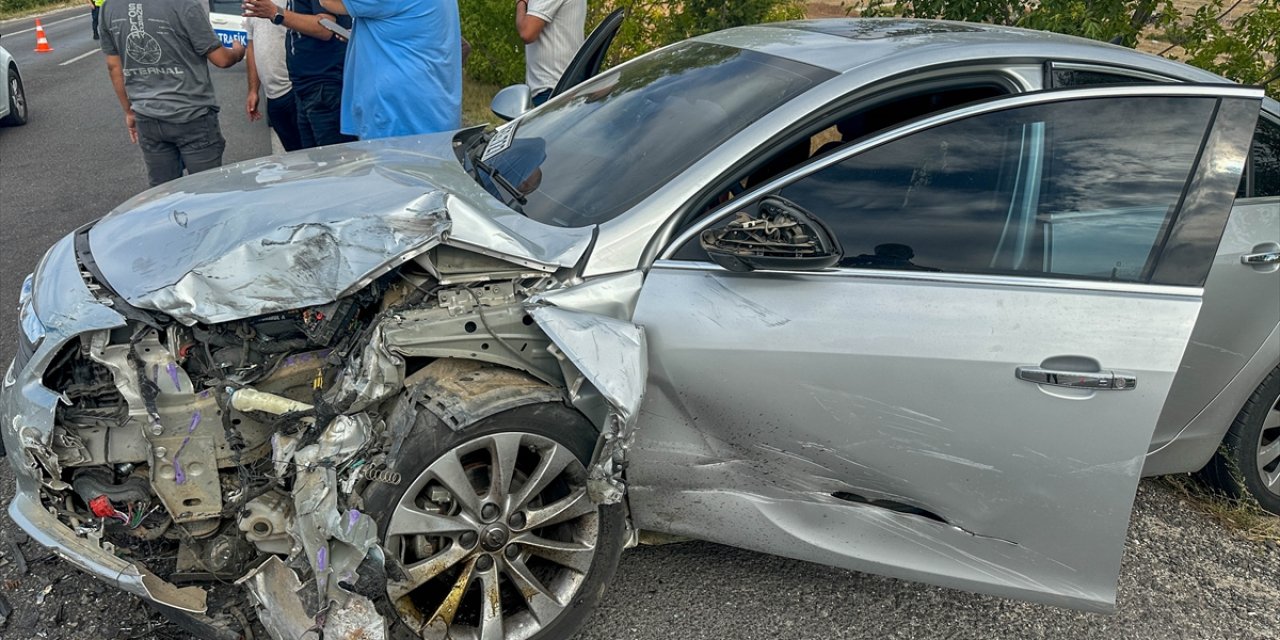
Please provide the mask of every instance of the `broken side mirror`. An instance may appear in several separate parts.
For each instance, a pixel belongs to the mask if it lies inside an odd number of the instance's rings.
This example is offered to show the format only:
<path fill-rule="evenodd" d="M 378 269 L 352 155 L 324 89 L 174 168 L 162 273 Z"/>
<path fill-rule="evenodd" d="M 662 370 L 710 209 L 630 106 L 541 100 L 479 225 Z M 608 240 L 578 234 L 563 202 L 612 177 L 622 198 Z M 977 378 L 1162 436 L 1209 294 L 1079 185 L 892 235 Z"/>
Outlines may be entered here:
<path fill-rule="evenodd" d="M 700 244 L 714 262 L 729 271 L 742 272 L 757 270 L 812 271 L 830 268 L 838 264 L 843 256 L 843 251 L 836 236 L 825 223 L 794 203 L 777 196 L 768 196 L 760 202 L 754 215 L 741 211 L 725 225 L 703 231 L 700 237 Z"/>
<path fill-rule="evenodd" d="M 496 94 L 491 102 L 491 111 L 500 118 L 506 121 L 510 121 L 530 110 L 532 106 L 530 87 L 524 83 L 505 87 Z"/>

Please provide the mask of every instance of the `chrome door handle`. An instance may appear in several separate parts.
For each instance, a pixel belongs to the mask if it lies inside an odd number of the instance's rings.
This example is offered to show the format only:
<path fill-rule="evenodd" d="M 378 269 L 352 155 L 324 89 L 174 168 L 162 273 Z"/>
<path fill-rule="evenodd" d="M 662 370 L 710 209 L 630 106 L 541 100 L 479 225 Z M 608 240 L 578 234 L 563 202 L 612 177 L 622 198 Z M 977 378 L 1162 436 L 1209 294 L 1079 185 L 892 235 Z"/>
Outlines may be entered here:
<path fill-rule="evenodd" d="M 1242 264 L 1254 266 L 1280 264 L 1280 251 L 1266 252 L 1242 255 L 1240 259 Z"/>
<path fill-rule="evenodd" d="M 1123 372 L 1111 371 L 1086 372 L 1053 370 L 1035 366 L 1018 366 L 1016 370 L 1016 377 L 1021 380 L 1046 385 L 1096 390 L 1130 390 L 1136 388 L 1136 376 Z"/>

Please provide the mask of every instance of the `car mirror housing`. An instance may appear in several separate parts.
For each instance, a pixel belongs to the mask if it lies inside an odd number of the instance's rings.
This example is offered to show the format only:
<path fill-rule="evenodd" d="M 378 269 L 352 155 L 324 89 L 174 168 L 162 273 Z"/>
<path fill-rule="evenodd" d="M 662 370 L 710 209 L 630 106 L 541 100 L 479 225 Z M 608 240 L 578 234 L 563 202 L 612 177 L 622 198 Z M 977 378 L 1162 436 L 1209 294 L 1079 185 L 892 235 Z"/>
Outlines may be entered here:
<path fill-rule="evenodd" d="M 794 203 L 778 196 L 769 196 L 761 201 L 753 215 L 741 210 L 726 224 L 703 231 L 700 237 L 700 244 L 714 262 L 727 270 L 738 272 L 758 270 L 787 271 L 818 271 L 836 266 L 843 256 L 843 251 L 836 236 L 825 223 Z"/>
<path fill-rule="evenodd" d="M 492 112 L 500 118 L 506 121 L 512 120 L 529 111 L 532 106 L 530 88 L 525 84 L 516 84 L 504 88 L 495 95 L 490 106 Z"/>

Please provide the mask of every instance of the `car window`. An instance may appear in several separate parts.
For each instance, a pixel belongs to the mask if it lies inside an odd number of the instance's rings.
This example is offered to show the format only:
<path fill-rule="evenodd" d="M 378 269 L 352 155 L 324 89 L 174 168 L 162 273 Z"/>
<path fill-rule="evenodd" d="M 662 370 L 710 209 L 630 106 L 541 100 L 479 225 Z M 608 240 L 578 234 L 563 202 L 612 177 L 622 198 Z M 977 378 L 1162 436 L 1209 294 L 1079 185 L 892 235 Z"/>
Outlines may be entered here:
<path fill-rule="evenodd" d="M 1253 140 L 1250 155 L 1237 197 L 1246 198 L 1275 197 L 1280 195 L 1280 124 L 1265 117 L 1261 117 Z"/>
<path fill-rule="evenodd" d="M 1153 260 L 1179 202 L 1210 122 L 1215 101 L 1211 98 L 1136 97 L 1087 99 L 1017 108 L 975 116 L 922 131 L 872 149 L 784 186 L 779 194 L 821 218 L 835 231 L 845 251 L 842 267 L 1030 275 L 1143 282 L 1151 275 Z M 688 258 L 694 252 L 683 249 L 677 256 Z"/>
<path fill-rule="evenodd" d="M 578 227 L 607 222 L 640 201 L 733 135 L 778 106 L 835 75 L 832 71 L 758 52 L 694 41 L 660 50 L 584 82 L 550 104 L 516 121 L 512 143 L 489 163 L 522 192 L 528 202 L 513 206 L 532 219 L 559 226 Z M 495 196 L 506 201 L 506 195 L 482 180 Z"/>
<path fill-rule="evenodd" d="M 1110 84 L 1154 83 L 1152 78 L 1124 74 L 1120 72 L 1114 72 L 1084 69 L 1065 68 L 1054 66 L 1050 73 L 1050 87 L 1055 88 L 1063 88 Z"/>

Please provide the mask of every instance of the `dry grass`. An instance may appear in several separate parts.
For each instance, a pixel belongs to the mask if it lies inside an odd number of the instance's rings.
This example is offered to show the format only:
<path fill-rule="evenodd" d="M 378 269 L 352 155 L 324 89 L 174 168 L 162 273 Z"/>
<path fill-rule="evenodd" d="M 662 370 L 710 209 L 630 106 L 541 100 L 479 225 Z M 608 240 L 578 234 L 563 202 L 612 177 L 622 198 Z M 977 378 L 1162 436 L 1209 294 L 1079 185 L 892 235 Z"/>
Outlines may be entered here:
<path fill-rule="evenodd" d="M 1280 543 L 1280 518 L 1262 509 L 1255 501 L 1247 499 L 1232 499 L 1214 491 L 1190 475 L 1163 476 L 1157 481 L 1177 494 L 1193 508 L 1206 514 L 1226 527 L 1236 531 L 1248 539 L 1256 541 L 1271 541 Z"/>
<path fill-rule="evenodd" d="M 469 126 L 486 123 L 491 124 L 497 124 L 499 119 L 488 109 L 493 97 L 501 87 L 478 82 L 464 75 L 463 80 L 462 117 L 464 126 Z"/>

